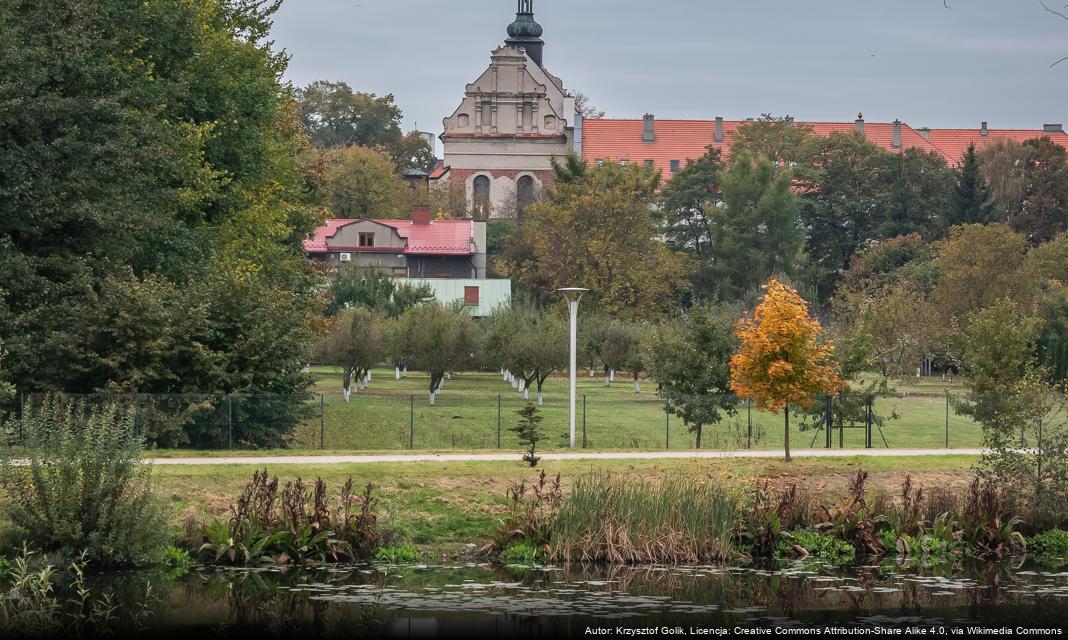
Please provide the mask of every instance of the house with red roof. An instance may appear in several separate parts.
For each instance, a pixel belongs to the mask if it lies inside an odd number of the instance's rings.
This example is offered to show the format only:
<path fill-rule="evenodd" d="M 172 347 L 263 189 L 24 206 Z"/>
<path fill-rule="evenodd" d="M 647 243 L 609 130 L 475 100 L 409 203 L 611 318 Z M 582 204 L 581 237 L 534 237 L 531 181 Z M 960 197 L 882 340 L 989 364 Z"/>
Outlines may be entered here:
<path fill-rule="evenodd" d="M 360 219 L 329 219 L 304 242 L 304 249 L 311 259 L 337 266 L 348 264 L 375 268 L 395 277 L 414 278 L 454 278 L 485 279 L 487 263 L 486 242 L 486 223 L 470 220 L 431 220 L 429 206 L 418 206 L 413 209 L 411 220 Z"/>

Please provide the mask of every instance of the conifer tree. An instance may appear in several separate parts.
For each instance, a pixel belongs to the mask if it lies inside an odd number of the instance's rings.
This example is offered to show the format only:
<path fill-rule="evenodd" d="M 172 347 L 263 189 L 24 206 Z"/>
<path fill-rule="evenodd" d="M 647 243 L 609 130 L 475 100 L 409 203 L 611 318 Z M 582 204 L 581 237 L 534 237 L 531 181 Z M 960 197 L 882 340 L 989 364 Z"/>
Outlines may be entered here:
<path fill-rule="evenodd" d="M 981 163 L 974 144 L 971 144 L 963 157 L 957 173 L 952 205 L 948 222 L 949 226 L 974 223 L 986 224 L 994 221 L 995 216 L 993 204 L 989 192 L 989 188 L 982 174 Z"/>

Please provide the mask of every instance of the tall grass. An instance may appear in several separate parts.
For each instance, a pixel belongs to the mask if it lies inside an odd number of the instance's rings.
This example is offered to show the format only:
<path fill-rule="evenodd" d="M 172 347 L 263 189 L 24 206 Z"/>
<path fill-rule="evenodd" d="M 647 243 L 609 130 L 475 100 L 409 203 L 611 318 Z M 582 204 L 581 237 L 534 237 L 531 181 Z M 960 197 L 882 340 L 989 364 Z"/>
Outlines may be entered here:
<path fill-rule="evenodd" d="M 660 484 L 609 475 L 593 475 L 576 481 L 552 523 L 550 559 L 554 561 L 603 562 L 618 564 L 662 563 L 667 564 L 698 563 L 728 559 L 734 555 L 732 543 L 735 520 L 740 512 L 739 500 L 729 485 L 700 478 L 673 476 L 664 479 Z"/>

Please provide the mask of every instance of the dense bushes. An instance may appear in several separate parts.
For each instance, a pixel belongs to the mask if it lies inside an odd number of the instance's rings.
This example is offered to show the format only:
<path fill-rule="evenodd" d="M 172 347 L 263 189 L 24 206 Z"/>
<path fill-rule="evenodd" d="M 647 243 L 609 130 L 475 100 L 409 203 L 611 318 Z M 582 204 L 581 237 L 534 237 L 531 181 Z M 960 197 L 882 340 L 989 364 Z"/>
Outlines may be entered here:
<path fill-rule="evenodd" d="M 80 403 L 53 397 L 40 406 L 26 411 L 19 426 L 26 440 L 28 461 L 5 459 L 0 470 L 0 484 L 5 494 L 4 509 L 19 538 L 38 549 L 74 557 L 81 556 L 95 565 L 138 565 L 151 561 L 168 541 L 167 519 L 162 504 L 151 492 L 151 467 L 141 460 L 143 443 L 134 430 L 132 413 L 112 405 L 90 407 Z"/>
<path fill-rule="evenodd" d="M 551 524 L 551 559 L 561 561 L 628 563 L 697 563 L 727 559 L 733 556 L 732 542 L 735 520 L 739 512 L 737 498 L 725 484 L 681 476 L 669 477 L 659 484 L 604 475 L 594 475 L 577 481 Z"/>
<path fill-rule="evenodd" d="M 227 521 L 217 520 L 204 530 L 205 543 L 198 549 L 201 557 L 212 562 L 227 564 L 269 563 L 283 565 L 316 562 L 323 563 L 369 557 L 374 551 L 379 540 L 372 485 L 368 484 L 362 493 L 355 493 L 351 476 L 344 484 L 332 510 L 325 483 L 319 478 L 311 489 L 300 479 L 280 485 L 278 478 L 270 479 L 267 470 L 256 472 L 239 497 L 230 507 L 231 515 Z"/>

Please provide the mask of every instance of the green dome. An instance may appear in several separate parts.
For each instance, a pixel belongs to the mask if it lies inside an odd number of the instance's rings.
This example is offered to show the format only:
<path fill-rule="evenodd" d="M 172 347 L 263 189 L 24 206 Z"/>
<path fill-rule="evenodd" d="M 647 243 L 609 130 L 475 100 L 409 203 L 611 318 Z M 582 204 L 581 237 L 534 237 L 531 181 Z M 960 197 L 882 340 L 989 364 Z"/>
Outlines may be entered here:
<path fill-rule="evenodd" d="M 543 33 L 542 27 L 534 19 L 533 14 L 521 13 L 517 15 L 516 20 L 507 27 L 507 33 L 509 37 L 514 39 L 527 38 L 540 38 Z"/>

